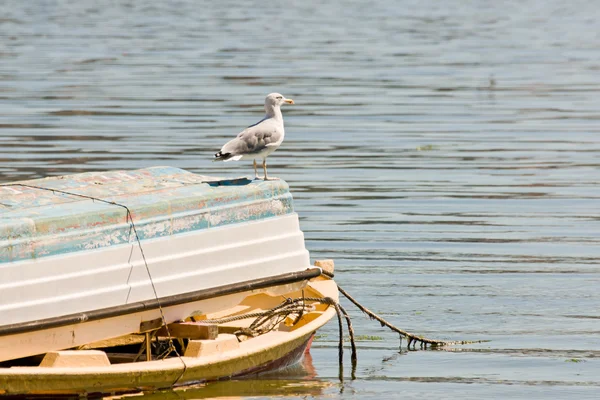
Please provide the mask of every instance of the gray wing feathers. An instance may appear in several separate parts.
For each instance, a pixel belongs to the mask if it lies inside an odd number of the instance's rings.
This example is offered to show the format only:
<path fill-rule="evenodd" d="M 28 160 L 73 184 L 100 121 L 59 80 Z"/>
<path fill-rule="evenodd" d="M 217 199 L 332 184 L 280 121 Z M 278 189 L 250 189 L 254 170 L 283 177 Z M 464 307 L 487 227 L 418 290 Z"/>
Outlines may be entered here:
<path fill-rule="evenodd" d="M 237 137 L 225 144 L 221 150 L 224 153 L 230 153 L 233 155 L 246 154 L 250 154 L 259 152 L 267 147 L 277 144 L 282 140 L 282 131 L 278 125 L 271 120 L 264 120 L 258 124 L 250 127 L 239 133 Z"/>

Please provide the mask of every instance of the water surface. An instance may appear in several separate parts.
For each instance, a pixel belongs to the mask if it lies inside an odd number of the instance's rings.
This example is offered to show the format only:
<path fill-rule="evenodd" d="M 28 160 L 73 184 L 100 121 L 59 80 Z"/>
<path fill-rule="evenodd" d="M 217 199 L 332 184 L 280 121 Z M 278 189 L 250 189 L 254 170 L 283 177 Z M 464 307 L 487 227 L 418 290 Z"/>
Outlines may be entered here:
<path fill-rule="evenodd" d="M 250 163 L 211 163 L 212 154 L 243 127 L 260 120 L 264 95 L 277 90 L 297 102 L 284 110 L 287 140 L 269 160 L 271 173 L 290 183 L 312 258 L 334 258 L 338 283 L 362 302 L 403 329 L 442 339 L 488 339 L 489 343 L 462 346 L 446 351 L 398 351 L 398 338 L 352 310 L 357 334 L 382 337 L 359 342 L 359 362 L 354 381 L 346 364 L 342 383 L 338 377 L 335 323 L 321 330 L 308 365 L 287 375 L 234 383 L 220 383 L 185 393 L 188 398 L 229 395 L 383 398 L 565 398 L 596 398 L 600 392 L 600 247 L 600 138 L 600 32 L 597 28 L 598 7 L 595 3 L 530 0 L 509 2 L 461 1 L 304 2 L 221 1 L 99 2 L 90 0 L 41 2 L 5 1 L 0 4 L 0 180 L 9 181 L 80 172 L 171 165 L 204 174 L 236 176 L 253 174 Z M 183 394 L 160 393 L 158 399 Z"/>

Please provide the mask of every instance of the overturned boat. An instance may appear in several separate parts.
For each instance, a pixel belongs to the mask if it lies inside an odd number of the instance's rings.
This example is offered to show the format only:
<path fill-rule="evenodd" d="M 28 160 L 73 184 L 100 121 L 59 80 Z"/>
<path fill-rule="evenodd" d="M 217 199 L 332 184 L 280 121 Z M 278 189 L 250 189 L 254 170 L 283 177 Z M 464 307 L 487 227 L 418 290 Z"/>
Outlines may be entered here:
<path fill-rule="evenodd" d="M 337 300 L 337 286 L 316 267 L 311 266 L 289 189 L 284 181 L 221 180 L 169 167 L 158 167 L 139 170 L 81 174 L 0 185 L 0 394 L 103 393 L 145 388 L 150 389 L 246 374 L 285 366 L 298 360 L 310 343 L 311 336 L 336 313 L 330 305 Z"/>

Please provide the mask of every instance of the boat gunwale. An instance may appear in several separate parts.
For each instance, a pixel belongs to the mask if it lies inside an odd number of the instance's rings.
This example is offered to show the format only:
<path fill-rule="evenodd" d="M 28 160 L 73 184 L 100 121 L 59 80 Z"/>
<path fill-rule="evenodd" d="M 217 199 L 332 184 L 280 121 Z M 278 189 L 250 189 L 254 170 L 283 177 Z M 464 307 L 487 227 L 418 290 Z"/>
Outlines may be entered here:
<path fill-rule="evenodd" d="M 0 337 L 49 329 L 104 319 L 147 311 L 218 297 L 280 285 L 298 282 L 311 279 L 321 275 L 321 268 L 312 267 L 305 270 L 224 285 L 206 289 L 135 302 L 128 304 L 66 315 L 39 320 L 18 323 L 0 326 Z"/>

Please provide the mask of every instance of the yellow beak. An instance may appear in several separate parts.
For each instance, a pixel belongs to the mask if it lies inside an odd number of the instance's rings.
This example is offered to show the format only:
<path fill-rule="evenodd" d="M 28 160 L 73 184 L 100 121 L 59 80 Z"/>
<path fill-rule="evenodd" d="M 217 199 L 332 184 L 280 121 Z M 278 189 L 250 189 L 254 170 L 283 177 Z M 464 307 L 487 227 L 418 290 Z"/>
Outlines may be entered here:
<path fill-rule="evenodd" d="M 295 100 L 289 99 L 285 99 L 284 101 L 289 104 L 295 104 L 294 101 Z"/>

